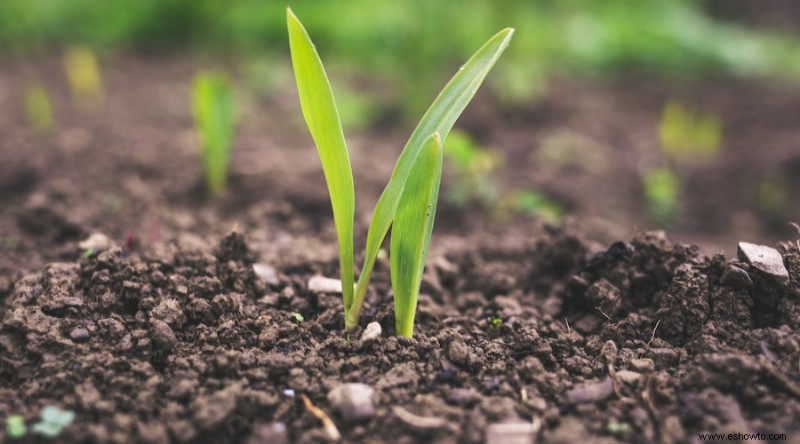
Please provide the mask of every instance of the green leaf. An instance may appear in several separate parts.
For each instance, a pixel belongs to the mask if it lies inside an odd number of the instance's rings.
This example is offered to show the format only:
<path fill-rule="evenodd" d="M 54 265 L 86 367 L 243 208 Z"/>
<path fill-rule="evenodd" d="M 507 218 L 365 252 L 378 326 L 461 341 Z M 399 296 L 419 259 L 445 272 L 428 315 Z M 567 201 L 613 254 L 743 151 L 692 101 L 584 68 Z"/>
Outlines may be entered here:
<path fill-rule="evenodd" d="M 499 57 L 507 46 L 513 33 L 513 29 L 505 29 L 494 36 L 477 51 L 459 70 L 444 88 L 423 117 L 407 143 L 396 164 L 393 173 L 376 206 L 368 233 L 364 262 L 352 306 L 345 314 L 346 328 L 350 329 L 357 325 L 360 310 L 368 285 L 378 251 L 395 217 L 402 191 L 409 176 L 411 168 L 425 141 L 431 134 L 438 133 L 443 141 Z"/>
<path fill-rule="evenodd" d="M 441 140 L 438 133 L 434 133 L 424 143 L 421 150 L 410 169 L 408 179 L 401 194 L 397 211 L 392 228 L 390 252 L 391 281 L 394 294 L 396 333 L 409 338 L 413 336 L 414 321 L 420 285 L 424 268 L 435 216 L 442 170 L 442 151 Z"/>
<path fill-rule="evenodd" d="M 306 31 L 295 15 L 287 7 L 287 21 L 291 54 L 302 111 L 318 151 L 330 195 L 338 240 L 340 266 L 345 312 L 349 311 L 353 303 L 354 274 L 353 241 L 354 209 L 355 205 L 354 186 L 349 157 L 338 113 L 329 81 L 317 52 Z"/>
<path fill-rule="evenodd" d="M 202 73 L 195 76 L 193 87 L 193 97 L 194 116 L 202 147 L 202 154 L 206 184 L 211 194 L 219 194 L 225 189 L 227 178 L 231 145 L 235 126 L 235 112 L 232 93 L 229 81 L 225 76 L 216 74 Z"/>

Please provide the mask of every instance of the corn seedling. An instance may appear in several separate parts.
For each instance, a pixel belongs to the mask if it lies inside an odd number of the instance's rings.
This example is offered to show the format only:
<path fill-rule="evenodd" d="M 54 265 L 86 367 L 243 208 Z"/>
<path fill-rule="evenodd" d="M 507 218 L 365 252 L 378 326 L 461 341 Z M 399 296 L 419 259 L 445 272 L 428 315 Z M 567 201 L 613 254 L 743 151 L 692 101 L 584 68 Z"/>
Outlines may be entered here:
<path fill-rule="evenodd" d="M 224 191 L 227 183 L 228 170 L 231 146 L 236 124 L 235 109 L 230 83 L 226 76 L 207 73 L 202 73 L 195 76 L 192 93 L 194 118 L 201 145 L 201 150 L 205 181 L 208 191 L 214 195 L 219 195 Z"/>
<path fill-rule="evenodd" d="M 376 205 L 368 232 L 364 261 L 358 282 L 355 282 L 353 253 L 354 209 L 354 185 L 349 156 L 331 86 L 319 56 L 306 30 L 294 14 L 287 7 L 287 22 L 291 54 L 302 112 L 318 151 L 331 200 L 338 244 L 346 330 L 352 330 L 357 324 L 374 264 L 382 243 L 391 226 L 390 270 L 394 296 L 396 331 L 401 336 L 412 337 L 417 299 L 437 204 L 442 165 L 442 142 L 507 45 L 513 33 L 511 29 L 501 31 L 484 44 L 454 76 L 432 104 L 414 131 L 398 159 L 391 177 Z"/>
<path fill-rule="evenodd" d="M 27 119 L 30 127 L 38 131 L 44 131 L 50 129 L 53 123 L 53 114 L 50 100 L 46 90 L 42 85 L 38 84 L 25 89 L 24 98 L 24 102 Z"/>
<path fill-rule="evenodd" d="M 91 49 L 84 47 L 75 47 L 68 50 L 65 55 L 64 60 L 65 69 L 68 81 L 73 95 L 79 102 L 88 103 L 92 103 L 100 101 L 103 95 L 102 80 L 99 67 L 96 56 Z"/>

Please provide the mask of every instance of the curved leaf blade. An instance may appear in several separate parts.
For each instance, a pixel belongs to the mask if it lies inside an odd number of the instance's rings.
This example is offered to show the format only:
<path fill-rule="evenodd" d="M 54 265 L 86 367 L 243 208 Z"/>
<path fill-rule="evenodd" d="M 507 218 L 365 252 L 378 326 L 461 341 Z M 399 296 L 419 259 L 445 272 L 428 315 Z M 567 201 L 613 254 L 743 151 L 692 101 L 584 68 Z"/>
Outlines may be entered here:
<path fill-rule="evenodd" d="M 430 134 L 439 133 L 442 141 L 446 138 L 450 130 L 509 43 L 514 31 L 509 28 L 501 31 L 488 40 L 458 71 L 440 93 L 423 117 L 409 139 L 396 164 L 391 177 L 376 205 L 368 232 L 365 257 L 352 306 L 346 313 L 346 325 L 355 327 L 379 249 L 395 217 L 402 191 L 409 176 L 412 165 L 422 149 L 425 140 Z"/>
<path fill-rule="evenodd" d="M 340 269 L 345 312 L 352 306 L 354 285 L 353 234 L 355 200 L 353 179 L 349 157 L 338 112 L 331 87 L 320 58 L 304 27 L 291 10 L 287 7 L 287 22 L 291 55 L 302 111 L 308 127 L 318 151 L 327 185 L 331 201 L 339 248 Z"/>
<path fill-rule="evenodd" d="M 390 253 L 391 281 L 394 294 L 396 333 L 409 338 L 413 336 L 414 321 L 420 285 L 425 264 L 435 216 L 442 170 L 442 151 L 441 140 L 438 133 L 434 133 L 424 143 L 410 170 L 408 179 L 400 197 L 395 219 L 392 227 Z"/>

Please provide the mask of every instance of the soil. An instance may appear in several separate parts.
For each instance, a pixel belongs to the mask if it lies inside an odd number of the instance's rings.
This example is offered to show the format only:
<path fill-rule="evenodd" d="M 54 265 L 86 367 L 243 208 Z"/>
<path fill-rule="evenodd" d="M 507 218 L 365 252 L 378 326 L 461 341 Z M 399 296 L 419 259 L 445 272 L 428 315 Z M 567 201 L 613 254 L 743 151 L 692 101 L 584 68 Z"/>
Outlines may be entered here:
<path fill-rule="evenodd" d="M 331 439 L 310 404 L 328 415 L 346 442 L 492 442 L 502 423 L 519 423 L 540 442 L 699 442 L 698 433 L 785 433 L 791 441 L 800 438 L 800 251 L 789 223 L 800 202 L 789 202 L 781 214 L 765 217 L 747 196 L 766 176 L 781 175 L 790 194 L 800 188 L 794 114 L 800 86 L 727 80 L 669 86 L 638 78 L 625 83 L 557 81 L 536 105 L 500 111 L 491 94 L 482 93 L 461 124 L 479 140 L 504 151 L 507 161 L 499 180 L 501 187 L 535 186 L 564 201 L 574 214 L 558 228 L 521 215 L 497 222 L 477 206 L 440 208 L 419 304 L 415 339 L 395 338 L 387 262 L 378 262 L 358 331 L 344 334 L 340 295 L 310 291 L 309 278 L 337 275 L 336 246 L 324 182 L 291 91 L 264 98 L 244 96 L 228 194 L 211 200 L 203 192 L 188 101 L 188 79 L 203 61 L 131 55 L 103 58 L 106 99 L 95 106 L 74 103 L 63 84 L 58 58 L 2 61 L 0 83 L 0 319 L 0 417 L 21 413 L 30 425 L 45 405 L 58 405 L 77 414 L 58 439 L 67 442 L 324 442 Z M 684 167 L 688 193 L 670 237 L 699 244 L 671 242 L 663 232 L 637 230 L 650 227 L 637 186 L 640 166 L 653 161 L 655 125 L 666 97 L 684 96 L 724 116 L 726 140 L 719 162 Z M 390 173 L 403 138 L 400 130 L 384 126 L 351 138 L 358 196 L 357 233 L 365 233 L 371 208 Z M 19 109 L 21 89 L 35 77 L 49 86 L 58 124 L 47 133 L 29 130 Z M 778 246 L 790 278 L 779 279 L 733 254 L 718 254 L 741 240 Z M 373 389 L 372 407 L 355 419 L 328 395 L 344 383 L 363 383 Z M 576 162 L 553 170 L 540 152 L 545 140 L 563 134 L 581 148 Z M 110 238 L 87 255 L 77 244 L 98 231 Z M 383 331 L 375 340 L 362 340 L 364 326 L 378 321 Z"/>

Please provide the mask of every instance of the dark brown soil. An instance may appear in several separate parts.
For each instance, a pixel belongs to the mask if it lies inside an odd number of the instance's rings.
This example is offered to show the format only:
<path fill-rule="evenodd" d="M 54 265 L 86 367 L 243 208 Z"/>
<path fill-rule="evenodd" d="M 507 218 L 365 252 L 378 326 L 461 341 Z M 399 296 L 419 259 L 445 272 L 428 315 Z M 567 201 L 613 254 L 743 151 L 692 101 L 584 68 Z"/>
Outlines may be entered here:
<path fill-rule="evenodd" d="M 280 93 L 269 99 L 245 99 L 227 196 L 206 200 L 202 191 L 186 86 L 198 62 L 126 57 L 105 60 L 106 101 L 94 108 L 74 106 L 62 84 L 58 59 L 3 62 L 0 90 L 0 418 L 19 413 L 31 424 L 46 404 L 74 410 L 77 420 L 59 438 L 65 442 L 321 442 L 329 439 L 320 421 L 303 405 L 302 396 L 329 415 L 346 442 L 482 442 L 495 423 L 523 422 L 540 442 L 698 442 L 698 433 L 785 433 L 790 440 L 800 438 L 800 252 L 794 242 L 779 245 L 790 280 L 775 279 L 742 259 L 702 253 L 734 248 L 738 240 L 769 244 L 796 237 L 787 224 L 800 202 L 790 202 L 779 222 L 762 216 L 743 196 L 774 170 L 785 176 L 790 192 L 799 187 L 794 113 L 800 89 L 790 85 L 761 86 L 731 81 L 669 89 L 638 80 L 626 85 L 556 81 L 549 96 L 525 110 L 498 111 L 488 94 L 465 116 L 464 125 L 481 141 L 504 150 L 507 160 L 500 186 L 537 186 L 566 202 L 576 215 L 558 229 L 521 216 L 501 223 L 472 208 L 441 208 L 421 293 L 415 340 L 395 338 L 387 262 L 379 262 L 358 331 L 344 334 L 340 295 L 310 292 L 307 281 L 314 275 L 337 276 L 336 246 L 323 179 L 291 93 Z M 654 130 L 664 98 L 682 94 L 725 116 L 727 140 L 719 163 L 688 167 L 687 194 L 674 236 L 700 242 L 702 247 L 668 241 L 662 233 L 635 230 L 649 225 L 637 187 L 639 167 L 655 148 Z M 354 137 L 351 143 L 358 195 L 357 232 L 365 232 L 371 207 L 390 173 L 403 136 L 393 129 Z M 36 76 L 50 87 L 58 125 L 43 135 L 28 130 L 19 108 L 21 87 Z M 578 162 L 557 172 L 546 169 L 537 149 L 549 137 L 564 130 L 595 151 L 585 159 L 608 166 L 599 170 Z M 327 396 L 342 383 L 361 382 L 373 388 L 374 412 L 352 421 Z M 107 234 L 116 245 L 84 258 L 77 244 L 96 231 Z M 376 320 L 384 332 L 374 341 L 361 341 L 362 328 Z M 274 275 L 256 275 L 255 264 L 276 270 Z"/>

